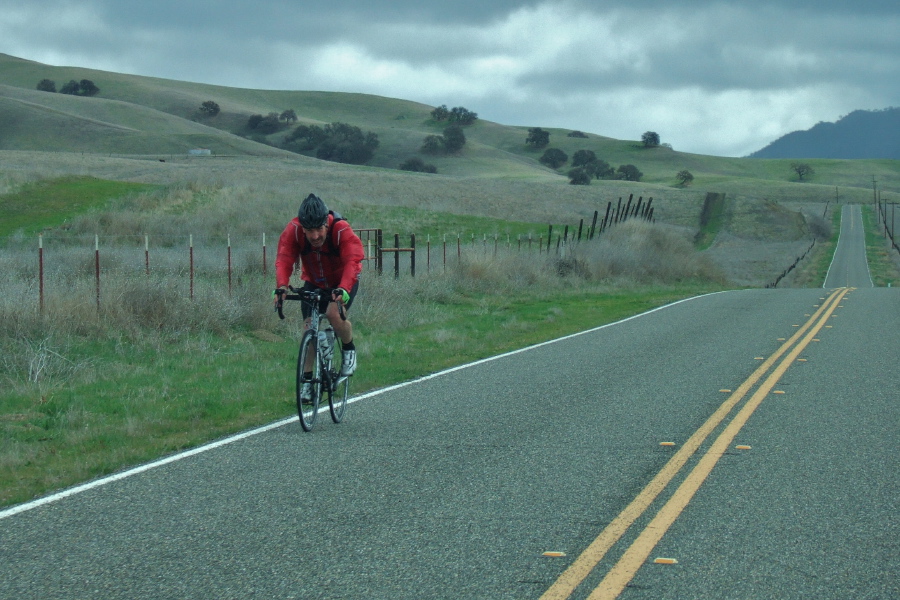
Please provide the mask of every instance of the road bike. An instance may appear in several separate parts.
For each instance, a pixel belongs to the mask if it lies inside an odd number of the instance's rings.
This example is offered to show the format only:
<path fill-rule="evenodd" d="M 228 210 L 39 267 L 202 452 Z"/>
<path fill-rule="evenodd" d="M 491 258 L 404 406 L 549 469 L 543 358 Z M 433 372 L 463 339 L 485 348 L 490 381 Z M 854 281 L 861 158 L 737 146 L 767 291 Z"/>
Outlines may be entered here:
<path fill-rule="evenodd" d="M 308 325 L 301 338 L 297 364 L 296 381 L 296 399 L 298 414 L 303 431 L 311 431 L 316 421 L 322 396 L 327 396 L 331 417 L 334 423 L 341 423 L 345 414 L 349 392 L 350 376 L 341 376 L 340 367 L 343 358 L 342 347 L 325 315 L 320 312 L 319 307 L 323 298 L 332 299 L 332 290 L 323 289 L 307 290 L 290 287 L 290 293 L 277 289 L 276 309 L 280 318 L 284 320 L 283 307 L 283 300 L 298 300 L 310 310 Z M 340 318 L 346 320 L 343 306 L 339 305 Z M 306 366 L 309 361 L 312 365 L 311 372 L 307 373 Z M 308 389 L 304 391 L 304 384 L 309 384 Z M 326 325 L 322 327 L 323 319 Z"/>

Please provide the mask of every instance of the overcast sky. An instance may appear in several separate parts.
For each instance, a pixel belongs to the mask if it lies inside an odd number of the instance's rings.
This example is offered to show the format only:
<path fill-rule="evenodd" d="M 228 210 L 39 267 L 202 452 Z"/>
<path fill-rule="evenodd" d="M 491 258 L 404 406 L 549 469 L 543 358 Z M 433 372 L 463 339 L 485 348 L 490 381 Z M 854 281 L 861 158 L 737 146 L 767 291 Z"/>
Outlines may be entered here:
<path fill-rule="evenodd" d="M 0 0 L 0 52 L 44 63 L 247 88 L 360 92 L 423 102 L 430 105 L 464 106 L 484 119 L 505 124 L 568 128 L 633 141 L 652 130 L 679 151 L 726 156 L 745 156 L 786 133 L 836 119 L 856 109 L 879 109 L 900 105 L 900 3 L 896 0 L 635 0 L 615 2 L 600 0 L 525 1 L 491 0 L 253 0 Z"/>

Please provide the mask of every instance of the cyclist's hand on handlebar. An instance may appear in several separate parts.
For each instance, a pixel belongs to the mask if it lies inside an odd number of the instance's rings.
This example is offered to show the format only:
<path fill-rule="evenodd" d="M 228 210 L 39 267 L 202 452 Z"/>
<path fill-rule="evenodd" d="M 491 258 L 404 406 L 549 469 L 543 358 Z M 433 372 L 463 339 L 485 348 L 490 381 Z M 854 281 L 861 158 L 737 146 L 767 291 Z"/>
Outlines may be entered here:
<path fill-rule="evenodd" d="M 347 304 L 350 300 L 350 296 L 344 288 L 334 288 L 331 292 L 331 299 L 339 304 Z"/>
<path fill-rule="evenodd" d="M 283 305 L 284 297 L 288 290 L 282 287 L 274 290 L 272 294 L 273 296 L 273 304 L 276 311 L 279 307 Z"/>
<path fill-rule="evenodd" d="M 332 292 L 332 300 L 337 303 L 344 304 L 348 303 L 350 298 L 348 292 L 342 288 L 335 288 Z"/>

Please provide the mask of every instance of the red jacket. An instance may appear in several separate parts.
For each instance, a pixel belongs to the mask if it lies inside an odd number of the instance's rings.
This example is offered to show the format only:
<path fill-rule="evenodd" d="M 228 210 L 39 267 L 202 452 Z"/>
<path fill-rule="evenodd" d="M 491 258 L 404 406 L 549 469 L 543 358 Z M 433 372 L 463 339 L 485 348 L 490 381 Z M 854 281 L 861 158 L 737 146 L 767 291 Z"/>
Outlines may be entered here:
<path fill-rule="evenodd" d="M 320 249 L 314 249 L 306 239 L 299 221 L 296 217 L 290 221 L 280 236 L 275 264 L 276 276 L 276 286 L 280 287 L 288 284 L 298 262 L 302 264 L 301 279 L 321 288 L 341 288 L 350 291 L 358 281 L 362 268 L 361 261 L 365 258 L 363 244 L 346 220 L 334 221 L 334 216 L 330 213 L 327 220 L 328 232 L 325 244 Z"/>

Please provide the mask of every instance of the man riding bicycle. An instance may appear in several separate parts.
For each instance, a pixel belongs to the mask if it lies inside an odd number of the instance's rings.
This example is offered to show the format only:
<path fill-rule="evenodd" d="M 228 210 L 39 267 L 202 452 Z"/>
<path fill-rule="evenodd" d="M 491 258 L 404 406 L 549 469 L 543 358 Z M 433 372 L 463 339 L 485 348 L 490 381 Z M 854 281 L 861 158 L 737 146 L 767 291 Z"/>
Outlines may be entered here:
<path fill-rule="evenodd" d="M 329 211 L 324 202 L 314 194 L 309 194 L 301 204 L 297 216 L 289 222 L 280 237 L 275 264 L 276 276 L 276 287 L 286 291 L 297 264 L 301 265 L 301 278 L 304 282 L 304 289 L 333 289 L 331 298 L 324 297 L 319 308 L 321 313 L 326 315 L 342 345 L 342 362 L 340 374 L 344 377 L 352 375 L 356 368 L 357 362 L 351 322 L 341 317 L 341 307 L 345 313 L 350 307 L 357 293 L 364 254 L 363 244 L 346 220 L 334 211 Z M 303 316 L 309 326 L 310 310 L 304 305 Z M 313 368 L 311 364 L 305 366 L 309 372 Z"/>

